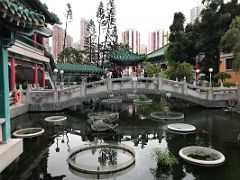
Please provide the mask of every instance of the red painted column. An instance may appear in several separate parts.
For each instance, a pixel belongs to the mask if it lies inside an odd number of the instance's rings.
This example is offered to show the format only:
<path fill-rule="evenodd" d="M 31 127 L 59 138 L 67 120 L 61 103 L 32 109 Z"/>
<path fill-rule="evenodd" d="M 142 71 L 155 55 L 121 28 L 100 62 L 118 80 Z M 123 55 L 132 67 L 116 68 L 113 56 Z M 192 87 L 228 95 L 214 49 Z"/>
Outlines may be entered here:
<path fill-rule="evenodd" d="M 35 63 L 34 68 L 34 86 L 35 88 L 38 87 L 38 68 L 37 63 Z"/>
<path fill-rule="evenodd" d="M 42 67 L 42 87 L 45 87 L 46 84 L 45 83 L 46 76 L 45 71 L 45 64 L 43 64 Z"/>
<path fill-rule="evenodd" d="M 195 63 L 195 67 L 196 69 L 200 69 L 200 57 L 198 56 L 196 56 Z"/>
<path fill-rule="evenodd" d="M 37 40 L 37 36 L 35 32 L 32 36 L 32 39 L 35 43 Z"/>
<path fill-rule="evenodd" d="M 11 63 L 10 78 L 10 90 L 16 90 L 16 86 L 15 71 L 15 57 L 13 57 L 15 56 L 11 57 L 10 61 Z"/>
<path fill-rule="evenodd" d="M 139 76 L 139 64 L 137 64 L 136 67 L 136 76 Z"/>
<path fill-rule="evenodd" d="M 44 46 L 44 37 L 42 36 L 40 37 L 41 45 Z"/>

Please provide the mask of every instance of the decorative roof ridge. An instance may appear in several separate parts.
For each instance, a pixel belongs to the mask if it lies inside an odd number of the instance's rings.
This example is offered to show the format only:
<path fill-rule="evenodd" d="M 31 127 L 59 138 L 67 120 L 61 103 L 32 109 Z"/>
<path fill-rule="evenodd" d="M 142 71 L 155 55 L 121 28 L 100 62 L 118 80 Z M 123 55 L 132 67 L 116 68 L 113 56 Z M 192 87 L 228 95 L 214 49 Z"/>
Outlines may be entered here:
<path fill-rule="evenodd" d="M 167 47 L 168 45 L 169 47 L 169 43 L 159 48 L 152 52 L 151 52 L 148 54 L 146 55 L 148 56 L 152 54 L 157 52 L 158 51 Z"/>
<path fill-rule="evenodd" d="M 34 5 L 35 6 L 39 7 L 40 12 L 41 11 L 40 13 L 43 13 L 45 15 L 46 19 L 48 19 L 49 22 L 46 22 L 52 24 L 52 25 L 56 23 L 59 24 L 61 24 L 59 19 L 55 13 L 49 11 L 47 5 L 42 3 L 40 0 L 17 0 L 19 1 L 23 4 L 24 4 L 31 7 L 32 9 Z"/>
<path fill-rule="evenodd" d="M 19 4 L 14 1 L 13 2 L 8 0 L 0 0 L 0 6 L 5 9 L 5 16 L 3 16 L 3 18 L 4 20 L 7 16 L 13 18 L 10 22 L 14 21 L 13 20 L 17 21 L 17 24 L 19 27 L 19 23 L 23 23 L 24 28 L 25 26 L 25 24 L 32 24 L 33 19 L 35 22 L 34 26 L 40 27 L 44 26 L 45 20 L 45 16 L 32 10 L 24 6 Z M 28 20 L 28 22 L 25 21 Z M 17 16 L 19 17 L 16 17 Z"/>

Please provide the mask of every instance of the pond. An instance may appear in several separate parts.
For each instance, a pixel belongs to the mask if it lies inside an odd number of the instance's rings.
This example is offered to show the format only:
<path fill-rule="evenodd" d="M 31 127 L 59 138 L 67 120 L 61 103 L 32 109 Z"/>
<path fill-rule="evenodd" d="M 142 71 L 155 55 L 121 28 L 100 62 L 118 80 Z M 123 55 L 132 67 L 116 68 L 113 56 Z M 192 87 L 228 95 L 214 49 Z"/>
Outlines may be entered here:
<path fill-rule="evenodd" d="M 33 127 L 42 127 L 46 131 L 41 136 L 29 139 L 24 139 L 24 152 L 19 158 L 0 174 L 0 180 L 35 180 L 39 179 L 54 180 L 104 179 L 133 180 L 176 179 L 186 179 L 184 180 L 199 179 L 209 180 L 216 179 L 223 179 L 234 180 L 240 178 L 240 118 L 238 114 L 233 114 L 225 112 L 219 109 L 208 110 L 197 107 L 177 110 L 184 113 L 184 123 L 191 124 L 197 128 L 196 133 L 186 134 L 177 134 L 167 129 L 168 122 L 153 121 L 150 117 L 150 113 L 154 111 L 155 103 L 151 105 L 131 104 L 114 104 L 97 106 L 94 111 L 106 111 L 119 112 L 118 128 L 117 132 L 99 133 L 91 132 L 87 123 L 87 119 L 86 108 L 84 111 L 78 110 L 73 111 L 69 110 L 56 113 L 28 113 L 13 119 L 11 127 L 13 132 L 19 129 Z M 93 144 L 100 144 L 102 143 L 119 144 L 117 143 L 126 144 L 135 150 L 135 164 L 127 169 L 119 173 L 103 175 L 91 175 L 72 171 L 69 167 L 67 161 L 68 156 L 71 149 L 80 145 Z M 201 167 L 190 164 L 179 157 L 178 153 L 181 148 L 194 145 L 210 147 L 219 151 L 225 155 L 226 159 L 222 166 L 211 168 Z M 110 159 L 114 159 L 114 163 L 123 162 L 128 158 L 128 154 L 122 154 L 121 152 L 109 153 L 105 156 L 99 156 L 102 152 L 100 148 L 94 151 L 90 150 L 82 153 L 76 160 L 86 165 L 109 163 Z M 162 174 L 152 156 L 153 150 L 156 148 L 167 149 L 177 157 L 179 163 L 173 166 L 172 171 L 167 174 Z M 67 116 L 67 120 L 60 125 L 56 126 L 45 121 L 44 118 L 57 115 Z M 147 118 L 140 118 L 143 116 Z"/>

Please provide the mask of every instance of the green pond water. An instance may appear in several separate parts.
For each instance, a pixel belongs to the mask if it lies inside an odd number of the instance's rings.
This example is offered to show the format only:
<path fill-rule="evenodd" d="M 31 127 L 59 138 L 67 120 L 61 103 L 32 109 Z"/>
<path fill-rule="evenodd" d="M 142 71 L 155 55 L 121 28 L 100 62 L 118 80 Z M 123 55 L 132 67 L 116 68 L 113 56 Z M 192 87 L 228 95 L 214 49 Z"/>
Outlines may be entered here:
<path fill-rule="evenodd" d="M 195 179 L 202 180 L 237 180 L 240 176 L 240 115 L 225 112 L 220 109 L 207 110 L 199 107 L 182 109 L 178 110 L 186 115 L 182 122 L 194 125 L 197 129 L 196 133 L 186 134 L 177 134 L 167 129 L 167 125 L 172 122 L 163 122 L 154 120 L 150 118 L 149 114 L 155 110 L 153 105 L 113 104 L 97 106 L 94 111 L 106 111 L 119 112 L 119 127 L 117 132 L 99 133 L 90 132 L 87 122 L 87 111 L 91 111 L 93 108 L 72 111 L 66 110 L 61 112 L 43 113 L 28 113 L 11 120 L 11 128 L 12 132 L 21 128 L 38 127 L 42 127 L 45 131 L 43 135 L 30 139 L 24 139 L 24 153 L 6 169 L 0 175 L 0 180 L 36 180 L 40 179 L 51 180 L 107 179 L 128 180 L 142 180 L 165 179 L 176 180 L 180 179 L 189 180 Z M 92 175 L 76 172 L 69 168 L 67 160 L 70 149 L 83 144 L 99 144 L 101 143 L 126 144 L 135 150 L 136 158 L 135 164 L 127 169 L 119 173 L 102 175 Z M 184 147 L 194 145 L 204 146 L 213 148 L 219 151 L 225 155 L 226 160 L 221 166 L 212 168 L 200 167 L 190 164 L 181 159 L 178 154 L 179 150 Z M 85 165 L 98 164 L 96 165 L 106 164 L 114 160 L 114 164 L 121 163 L 128 160 L 129 156 L 119 152 L 102 154 L 101 148 L 96 150 L 84 152 L 81 156 L 77 157 L 76 161 L 81 162 Z M 169 173 L 164 173 L 158 167 L 152 156 L 153 150 L 156 148 L 167 149 L 178 158 L 179 163 L 173 167 Z M 60 125 L 56 126 L 52 123 L 44 122 L 44 118 L 56 115 L 62 115 L 67 116 L 67 120 Z"/>

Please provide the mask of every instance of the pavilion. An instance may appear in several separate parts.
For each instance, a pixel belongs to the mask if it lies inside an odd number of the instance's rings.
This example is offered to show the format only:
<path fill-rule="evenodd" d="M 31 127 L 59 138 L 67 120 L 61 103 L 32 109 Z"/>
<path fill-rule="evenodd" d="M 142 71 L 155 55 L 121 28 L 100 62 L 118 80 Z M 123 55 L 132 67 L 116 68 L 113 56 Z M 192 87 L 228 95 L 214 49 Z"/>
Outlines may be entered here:
<path fill-rule="evenodd" d="M 93 81 L 97 79 L 98 81 L 101 77 L 101 76 L 105 74 L 105 70 L 93 65 L 89 65 L 71 64 L 65 64 L 57 63 L 56 66 L 57 71 L 55 69 L 55 72 L 60 72 L 62 70 L 63 74 L 64 72 L 63 80 L 63 82 L 65 78 L 68 86 L 73 82 L 80 82 L 85 79 L 87 80 Z"/>
<path fill-rule="evenodd" d="M 167 66 L 167 61 L 165 57 L 165 53 L 169 45 L 169 44 L 166 45 L 152 52 L 147 55 L 147 61 L 154 63 L 155 63 L 159 64 L 161 68 L 166 68 Z"/>
<path fill-rule="evenodd" d="M 146 59 L 146 55 L 142 55 L 136 54 L 132 52 L 127 48 L 119 48 L 121 49 L 114 50 L 109 53 L 108 58 L 110 62 L 114 64 L 114 70 L 117 72 L 122 72 L 124 68 L 125 69 L 128 71 L 129 71 L 129 67 L 130 67 L 134 70 L 132 71 L 137 73 L 136 74 L 138 77 L 140 73 L 140 63 L 141 63 Z M 130 76 L 130 73 L 129 74 Z"/>

